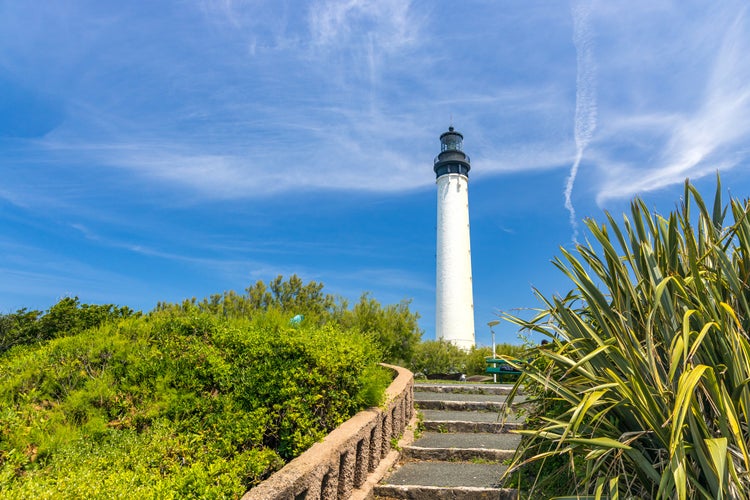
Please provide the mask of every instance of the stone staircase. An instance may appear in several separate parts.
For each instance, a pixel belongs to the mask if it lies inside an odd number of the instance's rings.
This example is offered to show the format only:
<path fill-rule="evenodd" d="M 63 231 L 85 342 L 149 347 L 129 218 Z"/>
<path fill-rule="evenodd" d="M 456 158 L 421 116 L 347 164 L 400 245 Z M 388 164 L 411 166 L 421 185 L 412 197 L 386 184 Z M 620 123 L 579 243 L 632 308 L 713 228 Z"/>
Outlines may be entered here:
<path fill-rule="evenodd" d="M 414 401 L 423 419 L 420 426 L 422 430 L 411 443 L 403 446 L 401 460 L 393 469 L 374 489 L 375 498 L 383 500 L 400 499 L 420 500 L 445 499 L 457 500 L 518 499 L 518 492 L 513 489 L 501 488 L 497 482 L 507 467 L 502 462 L 511 457 L 520 441 L 520 436 L 507 431 L 522 426 L 522 419 L 512 415 L 503 421 L 501 414 L 505 408 L 505 396 L 512 386 L 496 384 L 459 384 L 441 385 L 423 383 L 414 385 Z M 517 396 L 515 402 L 520 402 L 522 398 Z"/>

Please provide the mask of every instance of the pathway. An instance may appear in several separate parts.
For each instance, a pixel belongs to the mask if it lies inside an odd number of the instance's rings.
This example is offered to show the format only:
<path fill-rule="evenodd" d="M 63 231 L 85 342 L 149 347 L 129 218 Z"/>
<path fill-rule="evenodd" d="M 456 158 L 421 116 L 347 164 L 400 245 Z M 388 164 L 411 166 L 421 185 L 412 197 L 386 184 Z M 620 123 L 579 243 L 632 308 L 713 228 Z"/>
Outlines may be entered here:
<path fill-rule="evenodd" d="M 511 417 L 503 423 L 499 412 L 505 408 L 505 396 L 512 386 L 489 384 L 464 384 L 442 385 L 417 383 L 414 389 L 415 404 L 423 417 L 423 432 L 410 444 L 403 447 L 401 461 L 375 488 L 375 498 L 382 500 L 391 499 L 430 500 L 449 499 L 453 500 L 516 499 L 518 495 L 516 490 L 499 487 L 498 480 L 507 467 L 501 463 L 511 457 L 520 441 L 520 435 L 507 433 L 510 429 L 517 428 L 522 424 L 521 419 Z"/>

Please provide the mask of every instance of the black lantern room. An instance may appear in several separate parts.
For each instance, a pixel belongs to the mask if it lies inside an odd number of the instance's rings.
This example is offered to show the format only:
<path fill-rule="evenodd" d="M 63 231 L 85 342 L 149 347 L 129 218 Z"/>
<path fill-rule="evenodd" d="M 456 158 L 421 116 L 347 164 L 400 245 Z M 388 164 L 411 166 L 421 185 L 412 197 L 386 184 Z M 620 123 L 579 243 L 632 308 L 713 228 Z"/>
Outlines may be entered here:
<path fill-rule="evenodd" d="M 440 138 L 441 144 L 441 151 L 434 161 L 434 170 L 437 178 L 445 174 L 454 173 L 468 177 L 468 173 L 470 169 L 470 158 L 462 150 L 463 135 L 457 131 L 451 126 L 448 131 L 441 134 Z"/>

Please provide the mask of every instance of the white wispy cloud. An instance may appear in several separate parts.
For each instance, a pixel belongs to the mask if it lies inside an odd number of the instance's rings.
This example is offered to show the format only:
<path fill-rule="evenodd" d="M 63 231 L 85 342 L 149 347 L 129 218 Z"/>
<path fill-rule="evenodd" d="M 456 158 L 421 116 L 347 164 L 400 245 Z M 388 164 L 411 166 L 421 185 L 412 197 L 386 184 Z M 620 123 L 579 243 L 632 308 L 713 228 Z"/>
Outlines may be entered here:
<path fill-rule="evenodd" d="M 690 85 L 698 84 L 703 89 L 688 109 L 666 111 L 657 108 L 618 117 L 607 122 L 602 131 L 607 140 L 619 139 L 619 144 L 628 146 L 630 150 L 622 147 L 609 152 L 605 147 L 608 141 L 602 140 L 595 153 L 604 180 L 598 190 L 597 201 L 603 204 L 607 199 L 628 197 L 634 194 L 656 190 L 682 182 L 688 177 L 695 179 L 723 170 L 731 169 L 747 161 L 749 152 L 745 141 L 750 133 L 750 121 L 746 120 L 750 112 L 750 62 L 745 55 L 750 52 L 750 39 L 745 8 L 739 13 L 725 11 L 710 20 L 714 36 L 720 41 L 706 57 L 706 70 L 689 72 Z M 674 71 L 685 71 L 677 66 Z"/>
<path fill-rule="evenodd" d="M 386 51 L 398 50 L 402 47 L 413 43 L 419 30 L 411 11 L 411 2 L 402 0 L 320 0 L 312 4 L 309 10 L 310 29 L 314 43 L 323 46 L 338 46 L 347 45 L 354 38 L 366 41 L 370 36 L 376 42 L 379 49 Z"/>
<path fill-rule="evenodd" d="M 136 9 L 114 17 L 92 38 L 65 41 L 64 52 L 78 54 L 96 51 L 97 58 L 83 79 L 67 78 L 75 83 L 66 93 L 67 120 L 37 143 L 41 161 L 49 165 L 83 162 L 82 169 L 100 170 L 110 168 L 135 174 L 147 185 L 175 191 L 187 190 L 198 199 L 273 196 L 297 190 L 353 190 L 395 192 L 430 186 L 433 181 L 430 162 L 437 150 L 437 137 L 455 110 L 457 126 L 469 134 L 477 158 L 490 157 L 484 173 L 548 168 L 563 141 L 557 133 L 545 151 L 546 132 L 524 123 L 529 117 L 549 123 L 564 113 L 564 90 L 549 81 L 493 83 L 489 70 L 482 85 L 474 84 L 475 75 L 445 70 L 447 64 L 468 59 L 462 52 L 473 38 L 435 26 L 444 20 L 423 5 L 394 0 L 322 0 L 301 6 L 290 2 L 206 0 L 196 3 L 198 15 L 187 9 L 182 23 L 173 23 L 169 43 L 158 37 L 152 20 L 142 18 Z M 113 34 L 126 25 L 139 27 L 126 47 Z M 70 23 L 87 23 L 90 15 L 83 9 L 60 14 Z M 112 75 L 123 73 L 143 75 L 135 84 L 121 85 Z M 497 130 L 512 131 L 511 144 L 500 144 Z M 498 31 L 487 23 L 481 36 L 496 37 Z M 501 116 L 502 124 L 488 123 L 488 116 Z M 531 128 L 537 136 L 528 140 Z"/>
<path fill-rule="evenodd" d="M 576 156 L 567 179 L 564 194 L 565 206 L 569 213 L 569 220 L 573 231 L 572 240 L 577 244 L 578 224 L 575 209 L 572 202 L 572 193 L 580 164 L 585 150 L 593 137 L 597 122 L 596 71 L 596 65 L 593 53 L 593 35 L 589 20 L 591 7 L 588 3 L 576 2 L 571 6 L 574 28 L 573 39 L 577 54 L 576 105 L 574 123 L 574 136 L 576 151 Z"/>
<path fill-rule="evenodd" d="M 570 167 L 564 198 L 574 225 L 573 189 L 580 185 L 597 193 L 599 201 L 652 189 L 739 164 L 745 158 L 750 70 L 746 14 L 736 15 L 737 2 L 707 13 L 690 3 L 684 16 L 676 3 L 636 2 L 634 8 L 577 0 L 571 5 L 575 48 L 569 43 L 571 25 L 562 8 L 521 10 L 516 14 L 484 5 L 460 21 L 476 27 L 476 31 L 449 31 L 448 24 L 448 4 L 429 5 L 391 0 L 321 0 L 309 3 L 262 1 L 203 0 L 186 11 L 168 41 L 156 36 L 156 25 L 136 9 L 103 17 L 72 8 L 55 13 L 72 26 L 99 27 L 81 40 L 68 40 L 62 31 L 22 33 L 23 44 L 7 42 L 1 62 L 21 74 L 26 60 L 39 59 L 24 81 L 47 81 L 46 87 L 70 88 L 64 98 L 67 116 L 58 128 L 34 143 L 40 164 L 52 166 L 83 162 L 80 168 L 135 173 L 146 185 L 193 195 L 197 199 L 275 196 L 298 190 L 355 190 L 392 192 L 429 187 L 433 181 L 429 165 L 437 149 L 437 136 L 452 114 L 472 157 L 475 177 Z M 0 196 L 19 204 L 60 195 L 10 178 L 0 189 Z M 544 24 L 552 41 L 539 41 L 524 57 L 507 48 L 512 40 L 524 43 L 525 32 Z M 59 55 L 70 67 L 58 64 L 45 80 L 47 57 L 28 51 L 40 39 L 45 47 L 61 41 Z M 127 45 L 113 35 L 126 24 L 139 27 Z M 668 23 L 677 41 L 654 43 L 663 25 Z M 133 72 L 144 77 L 128 85 L 119 85 L 116 75 Z M 598 168 L 581 176 L 578 170 L 584 157 Z M 83 73 L 75 69 L 87 54 L 97 55 Z M 19 7 L 13 18 L 29 15 Z"/>

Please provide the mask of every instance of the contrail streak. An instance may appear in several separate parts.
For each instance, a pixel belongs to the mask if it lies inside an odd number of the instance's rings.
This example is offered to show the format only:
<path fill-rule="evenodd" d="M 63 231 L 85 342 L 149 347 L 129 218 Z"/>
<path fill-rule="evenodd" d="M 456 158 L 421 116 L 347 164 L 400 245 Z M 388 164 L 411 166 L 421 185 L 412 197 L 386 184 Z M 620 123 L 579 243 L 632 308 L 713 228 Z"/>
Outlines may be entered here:
<path fill-rule="evenodd" d="M 574 1 L 571 7 L 574 28 L 573 39 L 577 55 L 576 106 L 574 122 L 574 137 L 576 148 L 576 156 L 568 177 L 564 193 L 565 205 L 570 215 L 570 223 L 573 230 L 572 241 L 577 244 L 578 226 L 576 214 L 571 198 L 572 192 L 584 151 L 593 137 L 597 119 L 596 92 L 596 71 L 592 47 L 592 35 L 589 23 L 590 6 Z"/>

